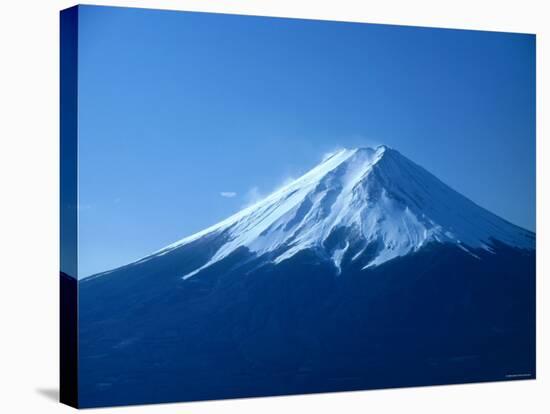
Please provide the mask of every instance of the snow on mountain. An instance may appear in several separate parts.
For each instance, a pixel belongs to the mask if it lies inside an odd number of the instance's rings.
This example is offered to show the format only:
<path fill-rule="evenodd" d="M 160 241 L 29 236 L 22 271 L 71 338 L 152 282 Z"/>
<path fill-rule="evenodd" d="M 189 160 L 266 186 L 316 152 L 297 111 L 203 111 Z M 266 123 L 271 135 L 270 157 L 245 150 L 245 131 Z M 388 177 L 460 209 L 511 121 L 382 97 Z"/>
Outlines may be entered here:
<path fill-rule="evenodd" d="M 257 256 L 268 255 L 270 262 L 279 263 L 306 249 L 312 249 L 333 262 L 339 273 L 342 260 L 351 246 L 362 246 L 354 250 L 352 260 L 356 260 L 368 251 L 369 262 L 363 268 L 377 266 L 395 258 L 417 251 L 430 243 L 451 243 L 474 256 L 477 248 L 491 252 L 494 241 L 522 249 L 534 249 L 534 234 L 504 220 L 475 204 L 443 183 L 437 178 L 396 151 L 385 146 L 374 148 L 346 149 L 333 154 L 304 175 L 260 201 L 217 224 L 168 246 L 137 262 L 142 262 L 168 253 L 207 235 L 223 235 L 227 240 L 204 265 L 183 276 L 187 279 L 225 258 L 238 248 L 245 247 Z M 337 246 L 329 249 L 325 245 L 333 234 L 339 234 Z"/>

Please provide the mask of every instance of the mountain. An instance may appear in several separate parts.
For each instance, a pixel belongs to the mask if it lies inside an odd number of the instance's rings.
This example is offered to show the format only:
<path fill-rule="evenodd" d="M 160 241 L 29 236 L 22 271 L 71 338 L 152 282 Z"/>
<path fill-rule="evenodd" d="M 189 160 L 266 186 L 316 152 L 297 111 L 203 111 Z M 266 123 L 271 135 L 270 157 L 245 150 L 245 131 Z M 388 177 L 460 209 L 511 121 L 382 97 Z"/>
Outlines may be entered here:
<path fill-rule="evenodd" d="M 136 402 L 191 400 L 495 380 L 534 378 L 535 235 L 502 219 L 470 201 L 394 149 L 384 146 L 338 151 L 298 179 L 220 223 L 170 245 L 134 263 L 79 281 L 80 394 L 82 406 L 98 406 Z"/>
<path fill-rule="evenodd" d="M 202 238 L 214 239 L 220 245 L 205 263 L 182 276 L 185 280 L 223 260 L 240 248 L 245 248 L 256 256 L 264 256 L 266 262 L 279 263 L 306 249 L 314 249 L 321 259 L 331 260 L 338 272 L 344 259 L 363 262 L 365 269 L 417 251 L 433 242 L 454 245 L 475 256 L 474 250 L 481 249 L 491 252 L 495 241 L 522 249 L 534 249 L 534 234 L 513 225 L 478 206 L 443 183 L 434 176 L 396 151 L 385 146 L 366 148 L 338 151 L 306 174 L 260 201 L 210 228 L 172 244 L 133 264 L 138 265 L 194 243 Z"/>

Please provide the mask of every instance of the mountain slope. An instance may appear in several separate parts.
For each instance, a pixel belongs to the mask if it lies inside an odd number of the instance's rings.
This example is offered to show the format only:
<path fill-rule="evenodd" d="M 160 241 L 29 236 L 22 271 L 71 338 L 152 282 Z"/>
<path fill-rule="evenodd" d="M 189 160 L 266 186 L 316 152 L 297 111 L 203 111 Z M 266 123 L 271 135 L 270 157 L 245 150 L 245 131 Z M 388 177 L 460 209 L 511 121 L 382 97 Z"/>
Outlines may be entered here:
<path fill-rule="evenodd" d="M 221 223 L 167 247 L 135 263 L 79 281 L 79 391 L 81 407 L 242 397 L 535 378 L 535 235 L 506 222 L 458 194 L 423 169 L 390 148 L 339 151 L 298 180 Z"/>

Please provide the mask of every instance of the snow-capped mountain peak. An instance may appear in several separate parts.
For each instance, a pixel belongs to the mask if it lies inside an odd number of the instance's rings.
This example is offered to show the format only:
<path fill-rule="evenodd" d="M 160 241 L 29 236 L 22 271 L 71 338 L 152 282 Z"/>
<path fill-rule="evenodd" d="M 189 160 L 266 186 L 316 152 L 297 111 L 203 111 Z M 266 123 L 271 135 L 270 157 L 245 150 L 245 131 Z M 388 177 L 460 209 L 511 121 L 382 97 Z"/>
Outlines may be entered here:
<path fill-rule="evenodd" d="M 475 257 L 476 249 L 491 251 L 495 241 L 521 249 L 534 249 L 534 235 L 504 220 L 482 208 L 450 188 L 424 169 L 406 158 L 397 151 L 386 146 L 374 148 L 343 149 L 327 157 L 318 165 L 299 178 L 271 194 L 262 200 L 215 225 L 163 248 L 139 262 L 163 255 L 208 235 L 223 235 L 225 242 L 205 264 L 182 276 L 187 279 L 225 258 L 242 246 L 257 256 L 265 256 L 267 260 L 277 264 L 306 249 L 313 249 L 322 258 L 332 261 L 338 272 L 344 258 L 354 261 L 362 257 L 367 259 L 364 268 L 377 266 L 395 258 L 417 251 L 430 243 L 452 243 Z"/>

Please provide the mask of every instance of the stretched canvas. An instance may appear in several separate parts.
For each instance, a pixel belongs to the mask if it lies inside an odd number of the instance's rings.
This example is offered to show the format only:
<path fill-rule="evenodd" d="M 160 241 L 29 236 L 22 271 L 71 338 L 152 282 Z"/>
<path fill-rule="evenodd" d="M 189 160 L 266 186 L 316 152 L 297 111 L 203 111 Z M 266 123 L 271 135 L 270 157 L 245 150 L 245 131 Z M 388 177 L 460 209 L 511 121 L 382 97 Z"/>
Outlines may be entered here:
<path fill-rule="evenodd" d="M 76 408 L 281 395 L 525 379 L 535 379 L 535 35 L 523 34 L 77 5 L 61 12 L 61 401 Z"/>

